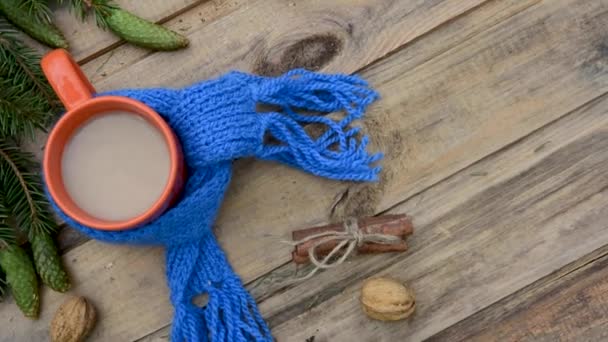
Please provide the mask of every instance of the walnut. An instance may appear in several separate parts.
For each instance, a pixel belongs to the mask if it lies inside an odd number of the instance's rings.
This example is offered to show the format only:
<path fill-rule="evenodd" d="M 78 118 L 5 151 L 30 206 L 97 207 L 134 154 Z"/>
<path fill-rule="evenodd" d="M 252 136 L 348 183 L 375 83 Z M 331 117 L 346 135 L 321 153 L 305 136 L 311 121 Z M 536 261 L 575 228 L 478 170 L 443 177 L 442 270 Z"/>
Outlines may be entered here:
<path fill-rule="evenodd" d="M 401 283 L 395 280 L 387 278 L 372 278 L 365 281 L 362 288 L 360 301 L 364 312 L 371 318 L 383 321 L 394 321 L 404 319 L 410 316 L 415 311 L 415 299 L 413 291 Z"/>
<path fill-rule="evenodd" d="M 95 310 L 91 303 L 83 297 L 71 297 L 63 303 L 57 311 L 51 323 L 50 332 L 52 342 L 82 342 L 91 331 L 95 323 L 96 317 Z"/>

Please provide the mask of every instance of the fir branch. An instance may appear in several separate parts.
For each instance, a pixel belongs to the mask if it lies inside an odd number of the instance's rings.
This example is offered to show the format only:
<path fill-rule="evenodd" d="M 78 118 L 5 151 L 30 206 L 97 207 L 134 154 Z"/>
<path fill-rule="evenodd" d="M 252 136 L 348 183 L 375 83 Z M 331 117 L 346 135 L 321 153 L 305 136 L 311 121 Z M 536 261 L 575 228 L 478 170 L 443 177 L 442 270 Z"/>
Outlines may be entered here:
<path fill-rule="evenodd" d="M 110 0 L 68 0 L 70 5 L 70 10 L 74 12 L 80 19 L 84 21 L 88 15 L 92 10 L 97 26 L 105 30 L 108 26 L 106 18 L 111 14 L 111 10 L 119 7 Z M 60 0 L 61 4 L 64 0 Z"/>
<path fill-rule="evenodd" d="M 47 81 L 40 67 L 40 56 L 32 49 L 21 43 L 17 38 L 17 31 L 10 25 L 6 19 L 0 16 L 0 77 L 6 81 L 10 81 L 12 86 L 16 86 L 20 87 L 21 91 L 29 93 L 30 97 L 39 102 L 44 103 L 49 112 L 53 112 L 62 107 L 57 98 Z"/>
<path fill-rule="evenodd" d="M 34 161 L 34 157 L 30 153 L 22 152 L 14 142 L 7 140 L 0 140 L 0 184 L 2 184 L 2 191 L 7 210 L 15 219 L 16 224 L 19 229 L 30 237 L 34 234 L 38 234 L 44 232 L 51 234 L 56 231 L 57 225 L 52 215 L 49 210 L 49 204 L 44 192 L 39 171 L 39 165 Z"/>

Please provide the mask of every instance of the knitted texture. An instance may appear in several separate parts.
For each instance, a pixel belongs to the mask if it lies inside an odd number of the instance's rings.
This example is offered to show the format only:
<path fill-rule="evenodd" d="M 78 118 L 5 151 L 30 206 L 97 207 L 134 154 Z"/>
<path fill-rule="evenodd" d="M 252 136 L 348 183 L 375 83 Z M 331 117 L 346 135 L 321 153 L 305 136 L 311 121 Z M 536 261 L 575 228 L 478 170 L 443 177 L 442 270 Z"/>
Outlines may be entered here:
<path fill-rule="evenodd" d="M 121 231 L 102 231 L 83 226 L 66 215 L 51 201 L 55 208 L 65 221 L 95 239 L 113 243 L 166 245 L 167 277 L 175 312 L 172 330 L 172 341 L 271 341 L 272 337 L 253 300 L 229 265 L 223 252 L 215 240 L 211 229 L 231 176 L 233 159 L 252 156 L 261 159 L 281 162 L 316 175 L 338 180 L 375 181 L 380 168 L 374 164 L 381 158 L 381 154 L 369 154 L 366 150 L 368 138 L 359 134 L 359 128 L 350 126 L 379 95 L 357 76 L 320 74 L 297 69 L 276 78 L 268 78 L 237 72 L 231 72 L 217 79 L 199 83 L 183 89 L 132 89 L 109 92 L 103 95 L 125 96 L 141 101 L 160 113 L 172 128 L 181 142 L 189 175 L 180 199 L 177 204 L 151 223 L 133 229 Z M 319 137 L 310 137 L 302 127 L 303 123 L 323 124 L 326 129 Z M 297 113 L 301 109 L 323 113 L 343 111 L 345 116 L 336 121 L 323 116 Z M 208 294 L 209 301 L 203 309 L 192 304 L 192 298 L 201 293 Z M 258 104 L 265 104 L 280 108 L 277 112 L 260 112 L 256 110 Z"/>

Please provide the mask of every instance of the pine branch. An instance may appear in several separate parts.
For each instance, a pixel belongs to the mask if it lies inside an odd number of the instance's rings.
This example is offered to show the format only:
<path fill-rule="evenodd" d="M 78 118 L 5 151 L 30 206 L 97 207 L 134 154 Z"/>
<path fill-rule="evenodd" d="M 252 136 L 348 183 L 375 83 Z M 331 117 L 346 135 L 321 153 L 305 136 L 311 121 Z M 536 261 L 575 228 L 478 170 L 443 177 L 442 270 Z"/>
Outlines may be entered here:
<path fill-rule="evenodd" d="M 32 234 L 38 234 L 43 231 L 50 234 L 56 232 L 57 226 L 49 209 L 49 204 L 45 195 L 41 181 L 38 164 L 34 161 L 34 157 L 30 153 L 22 152 L 14 142 L 8 140 L 0 141 L 0 182 L 5 204 L 9 212 L 15 219 L 17 227 L 31 238 Z"/>
<path fill-rule="evenodd" d="M 29 92 L 23 92 L 17 87 L 9 86 L 6 81 L 0 78 L 0 137 L 21 136 L 32 138 L 36 130 L 40 129 L 44 130 L 49 120 L 49 113 L 41 102 L 30 96 Z"/>
<path fill-rule="evenodd" d="M 112 0 L 67 0 L 70 6 L 70 10 L 74 12 L 81 20 L 85 20 L 89 13 L 93 13 L 97 26 L 101 28 L 106 29 L 108 26 L 106 18 L 110 15 L 112 9 L 118 8 L 117 4 L 114 4 Z M 61 4 L 65 0 L 60 0 Z"/>
<path fill-rule="evenodd" d="M 121 38 L 130 43 L 135 45 L 153 50 L 162 50 L 167 51 L 179 49 L 187 47 L 189 43 L 188 39 L 176 32 L 154 23 L 122 9 L 110 0 L 69 0 L 71 11 L 75 11 L 77 16 L 84 20 L 88 14 L 93 13 L 98 27 L 104 29 L 108 29 Z"/>
<path fill-rule="evenodd" d="M 36 129 L 44 129 L 60 107 L 58 100 L 45 78 L 39 65 L 40 56 L 31 49 L 25 46 L 17 39 L 16 32 L 4 19 L 0 17 L 0 137 L 25 135 L 31 137 Z"/>
<path fill-rule="evenodd" d="M 26 91 L 46 102 L 49 110 L 55 110 L 61 107 L 56 96 L 45 77 L 40 66 L 40 56 L 32 49 L 24 45 L 17 38 L 17 31 L 10 25 L 6 19 L 0 16 L 0 78 L 7 80 L 11 80 L 12 85 L 19 85 L 22 91 Z"/>

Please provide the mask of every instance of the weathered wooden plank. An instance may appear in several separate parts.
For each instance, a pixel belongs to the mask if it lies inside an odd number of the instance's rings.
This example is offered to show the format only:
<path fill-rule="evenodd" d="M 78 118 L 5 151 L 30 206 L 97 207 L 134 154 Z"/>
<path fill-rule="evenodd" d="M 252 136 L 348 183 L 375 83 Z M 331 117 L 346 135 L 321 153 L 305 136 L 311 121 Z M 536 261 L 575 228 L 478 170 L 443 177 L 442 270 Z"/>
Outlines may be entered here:
<path fill-rule="evenodd" d="M 450 341 L 604 341 L 608 338 L 608 307 L 606 295 L 608 291 L 608 245 L 603 247 L 581 258 L 559 270 L 521 290 L 514 293 L 485 309 L 429 338 L 427 342 Z"/>
<path fill-rule="evenodd" d="M 170 54 L 155 54 L 139 60 L 116 73 L 109 73 L 95 84 L 101 90 L 124 87 L 177 86 L 185 85 L 218 75 L 232 69 L 251 71 L 263 74 L 277 74 L 299 66 L 307 66 L 312 69 L 322 68 L 328 71 L 353 72 L 432 30 L 441 24 L 481 4 L 486 0 L 385 1 L 379 0 L 334 0 L 330 1 L 314 0 L 291 2 L 276 0 L 239 2 L 240 7 L 227 16 L 219 18 L 212 22 L 202 22 L 196 7 L 179 18 L 190 27 L 186 32 L 192 44 L 189 49 Z"/>
<path fill-rule="evenodd" d="M 605 221 L 608 217 L 608 138 L 607 97 L 572 114 L 561 129 L 544 129 L 531 145 L 528 138 L 503 152 L 477 163 L 390 212 L 395 213 L 424 210 L 432 220 L 427 224 L 418 224 L 419 228 L 411 240 L 412 251 L 406 256 L 389 258 L 392 262 L 381 262 L 377 267 L 365 260 L 350 265 L 350 284 L 344 288 L 330 289 L 336 294 L 319 305 L 274 328 L 273 332 L 278 340 L 299 341 L 314 335 L 318 341 L 348 340 L 369 341 L 423 340 L 565 265 L 608 243 Z M 406 281 L 416 292 L 417 312 L 411 320 L 394 324 L 370 321 L 361 310 L 358 298 L 362 277 L 377 271 L 376 275 L 386 275 Z M 582 118 L 590 125 L 573 132 L 565 124 Z M 436 218 L 432 212 L 435 206 L 445 207 L 450 200 L 454 200 L 449 210 Z M 471 185 L 490 182 L 480 192 Z M 519 160 L 521 168 L 506 163 Z M 539 161 L 536 153 L 543 155 Z M 462 192 L 468 188 L 473 193 Z M 474 178 L 490 178 L 481 181 Z M 454 188 L 457 194 L 449 194 Z"/>
<path fill-rule="evenodd" d="M 151 79 L 150 86 L 166 77 L 165 71 L 176 65 L 185 65 L 185 69 L 180 70 L 175 79 L 166 79 L 165 85 L 177 85 L 189 76 L 226 71 L 230 64 L 243 65 L 226 59 L 242 52 L 239 44 L 246 43 L 247 49 L 260 43 L 248 33 L 264 27 L 274 50 L 281 51 L 295 44 L 305 36 L 332 31 L 345 35 L 340 22 L 328 19 L 346 17 L 352 20 L 352 29 L 357 40 L 349 40 L 345 46 L 356 43 L 362 51 L 351 60 L 347 54 L 350 50 L 342 49 L 338 59 L 345 64 L 343 69 L 334 64 L 333 69 L 351 72 L 364 66 L 367 59 L 373 60 L 385 55 L 400 44 L 404 43 L 477 5 L 483 1 L 444 1 L 432 3 L 407 1 L 390 4 L 380 1 L 361 2 L 358 7 L 347 1 L 298 3 L 298 11 L 277 1 L 252 3 L 247 10 L 241 9 L 206 26 L 203 32 L 196 31 L 198 44 L 213 41 L 224 32 L 236 43 L 218 46 L 218 50 L 226 54 L 210 61 L 214 68 L 199 68 L 187 63 L 192 58 L 197 64 L 211 56 L 184 51 L 173 54 L 174 59 L 157 59 L 156 54 L 122 70 L 122 80 L 113 75 L 95 84 L 100 89 L 129 85 L 130 80 L 142 80 L 141 76 L 146 73 Z M 136 274 L 162 277 L 160 255 L 156 249 L 138 249 L 138 260 L 147 259 L 148 267 L 138 267 L 138 274 L 125 265 L 115 266 L 104 273 L 101 264 L 70 263 L 72 259 L 85 260 L 101 245 L 90 242 L 69 252 L 66 257 L 73 274 L 88 274 L 89 278 L 76 279 L 74 293 L 86 293 L 93 301 L 101 303 L 100 313 L 105 317 L 109 317 L 108 311 L 120 300 L 120 312 L 110 321 L 101 324 L 95 335 L 98 339 L 133 340 L 169 323 L 171 310 L 165 301 L 148 306 L 141 302 L 135 303 L 130 301 L 140 284 Z M 252 223 L 251 228 L 241 233 L 233 232 L 239 240 L 228 244 L 233 252 L 250 247 L 251 242 L 250 234 L 258 234 L 255 229 L 273 224 L 285 231 L 308 221 L 324 221 L 333 196 L 341 192 L 345 185 L 316 179 L 306 175 L 274 165 L 255 163 L 255 170 L 265 177 L 251 179 L 256 185 L 241 186 L 239 182 L 231 188 L 231 196 L 238 198 L 249 198 L 251 189 L 256 189 L 258 200 L 266 198 L 268 186 L 290 193 L 284 199 L 274 198 L 270 201 L 235 203 L 246 215 L 239 219 L 235 216 L 239 209 L 226 222 L 236 220 L 233 227 L 247 228 L 242 222 Z M 20 337 L 44 334 L 49 317 L 64 297 L 46 290 L 41 320 L 35 323 L 24 322 L 14 308 L 7 306 L 0 307 L 0 321 L 12 320 L 8 340 Z M 251 262 L 252 267 L 244 270 L 245 279 L 251 279 L 272 268 L 287 257 L 287 249 L 283 248 L 264 257 L 256 247 L 243 255 L 237 270 L 241 271 Z M 121 247 L 103 246 L 105 260 L 129 260 L 134 258 Z M 165 283 L 154 282 L 149 286 L 157 286 L 156 296 L 149 293 L 142 295 L 145 301 L 158 297 L 167 298 Z M 370 20 L 388 13 L 405 14 L 383 26 L 376 22 L 370 25 Z M 316 208 L 311 208 L 301 211 L 287 202 L 297 199 L 296 203 L 315 204 Z M 280 21 L 265 15 L 249 20 L 255 14 L 272 13 L 285 14 Z M 273 217 L 266 217 L 257 209 L 272 208 L 279 214 Z M 246 162 L 242 162 L 235 179 L 251 177 L 243 167 Z M 260 61 L 250 56 L 269 56 L 268 50 L 253 50 L 262 52 L 248 56 L 248 61 Z M 413 28 L 409 35 L 396 35 L 397 29 Z M 224 31 L 229 24 L 244 31 L 235 33 Z M 317 18 L 317 25 L 305 24 L 304 18 Z M 281 32 L 289 30 L 294 33 L 281 40 Z M 157 76 L 150 73 L 154 65 L 162 71 Z M 255 242 L 265 248 L 268 241 L 263 239 Z M 310 199 L 318 199 L 324 205 L 318 206 Z M 218 233 L 222 237 L 224 228 L 220 225 Z M 268 178 L 264 172 L 272 172 L 274 176 Z M 144 63 L 152 68 L 140 69 Z M 281 204 L 276 207 L 271 206 L 278 200 Z M 93 284 L 104 283 L 103 289 Z M 371 26 L 372 31 L 359 30 Z M 103 281 L 112 277 L 113 282 Z M 179 55 L 188 53 L 187 58 Z M 251 70 L 253 66 L 242 67 Z M 241 63 L 244 59 L 235 58 Z"/>
<path fill-rule="evenodd" d="M 70 51 L 77 60 L 86 60 L 91 58 L 102 51 L 109 50 L 121 40 L 118 37 L 97 27 L 92 18 L 83 23 L 72 13 L 70 13 L 68 6 L 62 6 L 54 11 L 55 22 L 65 35 L 70 45 Z M 130 0 L 118 0 L 115 2 L 123 8 L 132 12 L 146 19 L 156 22 L 163 22 L 189 9 L 199 3 L 206 0 L 174 0 L 170 1 L 160 0 L 147 0 L 144 7 L 140 1 Z"/>

